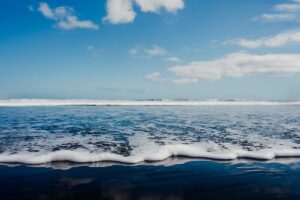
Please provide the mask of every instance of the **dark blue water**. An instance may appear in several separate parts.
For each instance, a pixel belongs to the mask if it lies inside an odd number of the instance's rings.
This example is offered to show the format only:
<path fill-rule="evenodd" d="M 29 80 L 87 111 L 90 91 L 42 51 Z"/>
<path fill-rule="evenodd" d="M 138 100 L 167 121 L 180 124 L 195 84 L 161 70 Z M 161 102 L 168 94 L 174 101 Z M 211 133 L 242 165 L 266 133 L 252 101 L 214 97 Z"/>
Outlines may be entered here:
<path fill-rule="evenodd" d="M 145 165 L 137 166 L 124 166 L 116 165 L 105 167 L 78 167 L 67 170 L 60 170 L 49 168 L 37 168 L 20 166 L 18 167 L 0 167 L 0 198 L 5 200 L 26 199 L 30 200 L 39 199 L 53 199 L 57 200 L 62 199 L 120 199 L 124 200 L 137 199 L 166 200 L 201 199 L 226 199 L 230 200 L 241 199 L 287 199 L 291 200 L 296 199 L 300 199 L 300 163 L 294 163 L 287 164 L 258 162 L 238 163 L 236 164 L 223 162 L 201 161 L 194 161 L 183 164 L 173 165 L 168 167 L 164 166 Z"/>

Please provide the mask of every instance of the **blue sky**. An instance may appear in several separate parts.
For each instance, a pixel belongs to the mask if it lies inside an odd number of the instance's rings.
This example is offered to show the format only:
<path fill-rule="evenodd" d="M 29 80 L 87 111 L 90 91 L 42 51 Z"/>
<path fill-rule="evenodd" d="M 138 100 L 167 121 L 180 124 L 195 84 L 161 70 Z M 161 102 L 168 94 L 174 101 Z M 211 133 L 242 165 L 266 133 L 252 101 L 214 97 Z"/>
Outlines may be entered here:
<path fill-rule="evenodd" d="M 92 0 L 88 1 L 60 0 L 39 1 L 35 0 L 10 0 L 1 2 L 0 23 L 1 27 L 0 36 L 0 98 L 78 98 L 123 99 L 170 98 L 213 99 L 291 100 L 300 98 L 300 28 L 300 1 L 294 0 L 152 0 Z"/>

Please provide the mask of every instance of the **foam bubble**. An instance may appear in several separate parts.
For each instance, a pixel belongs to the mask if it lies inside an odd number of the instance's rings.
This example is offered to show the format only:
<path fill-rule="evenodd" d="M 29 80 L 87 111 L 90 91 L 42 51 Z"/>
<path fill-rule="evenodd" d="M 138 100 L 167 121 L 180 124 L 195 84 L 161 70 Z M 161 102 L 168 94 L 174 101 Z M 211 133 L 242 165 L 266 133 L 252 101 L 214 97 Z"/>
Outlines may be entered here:
<path fill-rule="evenodd" d="M 81 151 L 73 151 L 63 150 L 46 153 L 30 153 L 4 154 L 0 154 L 0 162 L 5 163 L 20 163 L 36 165 L 37 164 L 42 164 L 59 161 L 68 161 L 77 163 L 81 163 L 110 162 L 117 162 L 131 164 L 135 164 L 150 160 L 151 162 L 164 160 L 172 156 L 179 156 L 197 158 L 203 158 L 217 160 L 234 160 L 242 158 L 265 160 L 270 160 L 279 157 L 300 157 L 300 150 L 295 149 L 279 150 L 274 149 L 272 150 L 263 150 L 254 152 L 237 149 L 223 150 L 210 152 L 208 149 L 203 146 L 187 145 L 179 144 L 177 145 L 167 145 L 156 148 L 158 150 L 153 150 L 149 152 L 145 152 L 134 155 L 126 156 L 110 153 L 93 153 Z"/>

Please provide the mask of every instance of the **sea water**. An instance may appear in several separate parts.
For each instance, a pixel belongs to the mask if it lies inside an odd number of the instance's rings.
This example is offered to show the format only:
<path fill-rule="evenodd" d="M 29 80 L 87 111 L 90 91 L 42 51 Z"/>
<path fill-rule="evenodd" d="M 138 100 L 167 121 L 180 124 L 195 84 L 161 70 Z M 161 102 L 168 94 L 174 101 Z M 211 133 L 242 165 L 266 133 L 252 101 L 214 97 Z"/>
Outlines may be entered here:
<path fill-rule="evenodd" d="M 0 105 L 0 163 L 9 163 L 41 164 L 56 161 L 69 161 L 79 163 L 89 163 L 110 161 L 134 164 L 146 161 L 160 161 L 172 157 L 180 156 L 221 160 L 237 160 L 243 158 L 251 159 L 270 160 L 279 157 L 300 157 L 300 102 L 264 102 L 208 101 L 204 102 L 196 101 L 73 101 L 63 100 L 59 101 L 43 100 L 1 100 Z"/>

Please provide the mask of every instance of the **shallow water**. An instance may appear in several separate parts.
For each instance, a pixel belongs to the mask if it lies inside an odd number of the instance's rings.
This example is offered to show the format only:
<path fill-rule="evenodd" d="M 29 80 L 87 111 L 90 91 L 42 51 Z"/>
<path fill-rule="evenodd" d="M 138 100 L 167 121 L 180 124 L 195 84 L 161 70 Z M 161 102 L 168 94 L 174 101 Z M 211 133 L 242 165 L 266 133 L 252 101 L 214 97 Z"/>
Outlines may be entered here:
<path fill-rule="evenodd" d="M 55 161 L 69 161 L 81 163 L 90 162 L 113 161 L 128 163 L 137 163 L 145 161 L 160 161 L 172 156 L 183 156 L 224 160 L 234 160 L 240 158 L 251 158 L 269 160 L 278 157 L 300 157 L 300 106 L 294 105 L 237 105 L 189 106 L 184 106 L 74 106 L 0 107 L 0 162 L 11 163 L 15 162 L 33 164 L 40 164 Z"/>

